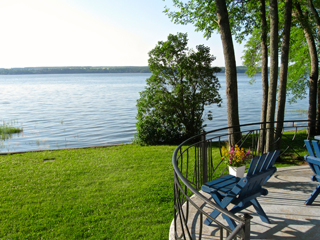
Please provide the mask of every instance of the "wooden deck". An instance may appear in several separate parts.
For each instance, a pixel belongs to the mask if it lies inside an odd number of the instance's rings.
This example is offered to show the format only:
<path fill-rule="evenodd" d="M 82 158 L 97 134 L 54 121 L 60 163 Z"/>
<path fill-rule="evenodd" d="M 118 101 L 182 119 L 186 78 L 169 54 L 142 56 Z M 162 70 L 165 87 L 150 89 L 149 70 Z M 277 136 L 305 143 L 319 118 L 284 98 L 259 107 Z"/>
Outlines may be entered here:
<path fill-rule="evenodd" d="M 279 168 L 273 176 L 264 186 L 269 192 L 268 196 L 263 196 L 258 198 L 261 205 L 271 221 L 271 224 L 262 222 L 252 206 L 243 212 L 248 212 L 253 218 L 251 221 L 251 239 L 302 239 L 307 240 L 316 239 L 320 239 L 320 195 L 312 204 L 308 206 L 304 204 L 306 200 L 314 190 L 318 183 L 312 182 L 310 178 L 313 173 L 308 165 L 303 166 Z M 188 223 L 192 228 L 192 233 L 193 239 L 197 239 L 199 229 L 198 229 L 200 218 L 195 209 L 192 206 L 189 217 Z M 216 227 L 204 225 L 202 239 L 220 239 L 217 235 Z M 194 201 L 206 211 L 209 213 L 213 210 L 209 208 L 205 204 L 194 197 Z M 174 240 L 173 221 L 169 233 L 169 239 Z M 210 198 L 210 195 L 203 193 L 206 197 Z"/>

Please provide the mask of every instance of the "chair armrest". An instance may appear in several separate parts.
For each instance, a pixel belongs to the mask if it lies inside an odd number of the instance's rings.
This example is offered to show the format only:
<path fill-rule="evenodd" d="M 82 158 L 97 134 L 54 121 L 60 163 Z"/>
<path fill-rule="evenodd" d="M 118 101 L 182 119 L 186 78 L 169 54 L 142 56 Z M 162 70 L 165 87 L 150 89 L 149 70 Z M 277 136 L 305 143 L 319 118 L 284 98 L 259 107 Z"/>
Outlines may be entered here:
<path fill-rule="evenodd" d="M 206 185 L 202 185 L 201 188 L 201 190 L 207 193 L 213 193 L 217 191 L 217 190 Z"/>
<path fill-rule="evenodd" d="M 305 155 L 305 160 L 309 163 L 320 166 L 320 158 L 315 157 L 307 155 Z"/>
<path fill-rule="evenodd" d="M 202 190 L 203 191 L 209 193 L 213 193 L 217 191 L 220 193 L 224 194 L 228 194 L 234 187 L 239 182 L 240 178 L 229 175 L 225 175 L 225 176 L 218 178 L 203 184 L 201 188 Z"/>

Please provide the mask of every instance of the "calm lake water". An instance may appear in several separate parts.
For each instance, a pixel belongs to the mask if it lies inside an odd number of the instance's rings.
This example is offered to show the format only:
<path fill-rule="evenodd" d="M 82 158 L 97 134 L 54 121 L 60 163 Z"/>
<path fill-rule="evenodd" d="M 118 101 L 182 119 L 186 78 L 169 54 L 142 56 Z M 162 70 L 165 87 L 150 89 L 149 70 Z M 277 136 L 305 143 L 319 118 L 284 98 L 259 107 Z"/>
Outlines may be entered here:
<path fill-rule="evenodd" d="M 58 149 L 63 148 L 92 146 L 132 142 L 136 129 L 135 125 L 137 112 L 136 101 L 139 97 L 139 93 L 146 86 L 145 81 L 151 74 L 79 74 L 53 75 L 22 75 L 0 76 L 1 91 L 0 98 L 0 120 L 7 122 L 14 122 L 14 126 L 23 127 L 23 133 L 13 135 L 11 139 L 2 141 L 0 152 L 26 151 L 44 149 Z M 246 74 L 238 74 L 239 110 L 241 124 L 260 121 L 260 111 L 262 98 L 261 77 L 257 77 L 255 84 L 249 86 Z M 224 101 L 221 108 L 213 106 L 206 109 L 213 111 L 213 121 L 206 121 L 207 131 L 227 126 L 226 113 L 225 86 L 225 74 L 217 74 L 221 84 L 220 93 Z M 286 120 L 306 119 L 308 115 L 299 113 L 299 109 L 306 110 L 309 104 L 306 99 L 286 107 Z"/>

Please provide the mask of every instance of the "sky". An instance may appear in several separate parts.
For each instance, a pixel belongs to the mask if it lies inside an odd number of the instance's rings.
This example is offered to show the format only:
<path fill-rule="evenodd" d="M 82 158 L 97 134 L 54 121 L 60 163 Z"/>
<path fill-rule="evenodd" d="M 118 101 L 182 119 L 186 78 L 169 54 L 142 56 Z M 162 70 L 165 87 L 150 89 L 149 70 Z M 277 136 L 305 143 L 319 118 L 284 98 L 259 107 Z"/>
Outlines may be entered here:
<path fill-rule="evenodd" d="M 179 32 L 188 33 L 189 43 L 189 48 L 195 48 L 196 45 L 203 44 L 211 48 L 211 53 L 217 58 L 212 65 L 219 66 L 224 66 L 224 61 L 221 40 L 219 35 L 215 34 L 208 40 L 204 39 L 202 32 L 195 32 L 194 25 L 175 25 L 163 12 L 165 6 L 171 6 L 171 0 L 73 0 L 0 0 L 0 68 L 62 66 L 148 66 L 148 52 L 155 47 L 158 41 L 165 41 L 170 33 L 175 34 Z M 242 65 L 241 58 L 244 46 L 234 42 L 237 66 Z"/>

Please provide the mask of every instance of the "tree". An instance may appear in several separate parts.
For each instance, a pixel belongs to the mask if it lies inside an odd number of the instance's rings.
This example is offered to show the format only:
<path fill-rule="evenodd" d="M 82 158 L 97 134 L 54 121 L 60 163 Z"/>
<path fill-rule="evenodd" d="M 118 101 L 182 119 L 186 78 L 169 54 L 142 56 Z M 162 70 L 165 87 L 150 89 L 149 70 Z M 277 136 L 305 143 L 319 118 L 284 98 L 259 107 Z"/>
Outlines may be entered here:
<path fill-rule="evenodd" d="M 284 25 L 282 41 L 281 57 L 281 61 L 279 81 L 278 105 L 277 108 L 277 120 L 276 133 L 275 137 L 277 141 L 276 149 L 280 149 L 281 145 L 281 140 L 280 142 L 283 127 L 283 123 L 284 119 L 285 109 L 287 86 L 287 80 L 289 61 L 289 56 L 290 36 L 291 26 L 292 4 L 292 0 L 286 0 L 285 4 Z"/>
<path fill-rule="evenodd" d="M 277 0 L 270 0 L 270 76 L 268 94 L 267 119 L 266 117 L 267 124 L 266 125 L 267 129 L 266 142 L 266 152 L 273 150 L 274 136 L 274 125 L 275 113 L 276 97 L 278 77 L 278 19 L 278 5 Z"/>
<path fill-rule="evenodd" d="M 270 13 L 270 64 L 270 81 L 268 84 L 268 60 L 267 41 L 268 25 L 266 19 L 266 11 L 265 0 L 260 0 L 260 18 L 254 13 L 258 10 L 257 2 L 252 5 L 249 9 L 253 9 L 249 16 L 253 16 L 257 24 L 253 25 L 253 30 L 250 38 L 246 45 L 246 51 L 243 59 L 248 68 L 247 74 L 252 77 L 261 69 L 262 83 L 263 93 L 261 113 L 261 129 L 267 128 L 267 138 L 265 141 L 265 132 L 263 129 L 260 133 L 259 140 L 259 151 L 263 151 L 263 148 L 266 142 L 266 151 L 269 151 L 273 149 L 274 137 L 274 125 L 277 87 L 278 79 L 278 62 L 279 40 L 282 36 L 281 57 L 281 63 L 279 83 L 279 88 L 277 112 L 276 118 L 279 122 L 276 127 L 275 136 L 277 140 L 281 136 L 283 125 L 286 97 L 287 76 L 289 59 L 289 51 L 291 23 L 292 1 L 290 0 L 286 0 L 285 4 L 281 2 L 279 12 L 277 1 L 270 1 L 269 11 Z M 262 64 L 260 69 L 257 64 Z M 280 145 L 280 140 L 276 142 Z M 278 27 L 280 24 L 280 32 Z M 283 34 L 279 36 L 279 32 Z"/>
<path fill-rule="evenodd" d="M 319 41 L 320 37 L 319 33 L 320 27 L 320 20 L 318 12 L 320 8 L 320 0 L 302 0 L 300 1 L 293 1 L 294 5 L 292 30 L 294 41 L 291 39 L 290 56 L 290 61 L 288 83 L 288 88 L 292 96 L 293 96 L 290 101 L 295 101 L 304 98 L 309 87 L 309 100 L 308 115 L 309 125 L 308 129 L 310 134 L 317 134 L 320 130 L 320 124 L 319 120 L 320 116 L 320 107 L 319 103 L 320 99 L 320 90 L 317 84 L 320 78 L 319 74 L 320 74 L 318 63 L 318 53 L 320 49 Z M 315 119 L 317 121 L 315 126 Z"/>
<path fill-rule="evenodd" d="M 184 25 L 190 23 L 196 27 L 196 31 L 204 31 L 204 37 L 208 39 L 214 31 L 220 31 L 225 60 L 226 89 L 228 126 L 231 127 L 229 131 L 231 138 L 229 139 L 232 146 L 241 138 L 238 106 L 238 97 L 236 64 L 232 36 L 243 27 L 247 30 L 245 26 L 250 26 L 250 24 L 245 24 L 245 21 L 252 21 L 248 18 L 245 18 L 246 13 L 246 9 L 241 1 L 231 2 L 228 1 L 228 6 L 226 0 L 205 0 L 190 0 L 186 3 L 179 0 L 172 0 L 175 7 L 179 9 L 178 11 L 170 11 L 170 9 L 164 10 L 174 23 Z M 242 34 L 238 36 L 239 42 L 243 38 Z M 234 132 L 239 134 L 233 134 Z"/>
<path fill-rule="evenodd" d="M 266 137 L 266 151 L 273 149 L 274 135 L 274 125 L 275 115 L 279 121 L 283 122 L 286 98 L 286 93 L 288 89 L 293 93 L 294 99 L 300 98 L 309 86 L 309 106 L 308 119 L 313 121 L 320 118 L 320 103 L 317 110 L 317 89 L 318 91 L 318 103 L 320 100 L 320 89 L 316 85 L 318 75 L 320 80 L 320 73 L 318 70 L 318 59 L 315 44 L 319 42 L 320 17 L 318 13 L 320 4 L 320 0 L 310 0 L 292 1 L 294 6 L 293 16 L 294 16 L 292 24 L 284 22 L 290 22 L 289 16 L 291 1 L 264 0 L 256 1 L 248 0 L 244 1 L 234 0 L 191 0 L 187 1 L 173 0 L 174 4 L 179 10 L 174 12 L 170 12 L 166 9 L 167 14 L 175 23 L 184 24 L 192 23 L 196 27 L 196 31 L 203 31 L 206 38 L 211 37 L 211 33 L 215 30 L 219 29 L 224 49 L 226 45 L 225 57 L 232 59 L 231 49 L 234 46 L 226 41 L 231 39 L 231 33 L 228 38 L 222 36 L 229 31 L 235 36 L 237 41 L 243 40 L 246 35 L 252 34 L 248 43 L 252 52 L 247 52 L 248 59 L 247 64 L 254 67 L 248 68 L 252 75 L 258 70 L 257 64 L 250 64 L 260 62 L 261 66 L 263 83 L 263 104 L 261 114 L 261 122 L 267 122 L 267 125 L 262 124 L 262 128 L 270 129 Z M 278 82 L 278 67 L 279 49 L 283 49 L 281 53 L 283 65 L 280 74 L 279 84 L 280 88 L 278 99 L 279 103 L 276 116 L 276 95 Z M 270 77 L 269 84 L 267 79 L 268 56 L 267 47 L 268 41 L 270 45 L 269 49 L 270 57 Z M 310 63 L 306 63 L 305 45 L 309 49 Z M 228 104 L 232 114 L 237 115 L 236 106 Z M 306 44 L 304 44 L 298 29 L 299 27 L 303 29 Z M 315 124 L 309 124 L 309 133 L 315 133 Z M 306 85 L 305 74 L 309 69 L 310 68 L 309 82 Z M 277 135 L 281 134 L 282 125 L 280 123 L 277 127 Z M 228 117 L 228 126 L 234 126 L 233 119 Z M 293 44 L 299 48 L 290 51 L 288 56 L 288 50 Z M 229 61 L 225 58 L 226 63 L 232 68 L 233 62 Z M 227 18 L 229 25 L 225 24 L 221 17 Z M 231 93 L 228 97 L 228 88 L 227 90 L 227 99 L 232 100 Z M 281 38 L 283 43 L 282 48 L 279 48 Z M 265 7 L 265 2 L 269 2 L 269 6 Z M 268 32 L 268 22 L 270 26 L 269 35 Z M 226 81 L 228 86 L 228 77 L 226 74 Z M 260 3 L 260 18 L 258 11 Z M 295 29 L 290 32 L 291 26 Z M 287 74 L 290 77 L 287 83 Z M 296 81 L 290 79 L 293 76 Z M 320 124 L 316 127 L 320 130 Z M 260 141 L 263 147 L 263 139 Z M 267 112 L 265 107 L 267 101 Z M 265 134 L 261 134 L 262 139 Z M 235 81 L 234 78 L 229 81 Z M 287 68 L 290 69 L 288 73 Z M 316 110 L 318 113 L 316 117 Z"/>
<path fill-rule="evenodd" d="M 225 0 L 216 0 L 217 15 L 223 49 L 225 61 L 226 90 L 227 102 L 227 118 L 229 127 L 234 126 L 229 131 L 231 139 L 229 139 L 231 145 L 235 145 L 240 138 L 240 134 L 238 106 L 238 96 L 237 77 L 236 64 L 233 43 L 228 14 Z"/>
<path fill-rule="evenodd" d="M 320 17 L 318 12 L 312 0 L 308 0 L 308 4 L 313 16 L 318 30 L 317 33 L 318 47 L 318 51 L 320 48 L 320 27 Z M 317 119 L 316 126 L 316 133 L 319 134 L 320 132 L 320 93 L 320 89 L 318 86 L 317 89 L 317 103 L 316 118 Z M 318 84 L 320 84 L 320 72 L 318 69 Z M 319 6 L 319 1 L 317 1 L 317 5 Z"/>
<path fill-rule="evenodd" d="M 244 60 L 244 64 L 247 68 L 246 74 L 251 77 L 254 77 L 261 70 L 262 88 L 262 97 L 261 116 L 260 120 L 261 124 L 261 129 L 259 137 L 258 148 L 259 152 L 264 152 L 266 132 L 265 130 L 266 126 L 267 105 L 268 101 L 268 40 L 268 26 L 266 16 L 266 7 L 265 0 L 260 0 L 260 3 L 258 7 L 258 2 L 252 2 L 252 6 L 250 7 L 251 19 L 255 19 L 256 9 L 259 9 L 259 19 L 257 15 L 257 24 L 252 24 L 253 28 L 251 32 L 251 36 L 245 45 L 246 49 L 244 56 L 241 58 Z M 260 29 L 258 23 L 260 21 Z M 259 67 L 258 64 L 262 64 Z"/>
<path fill-rule="evenodd" d="M 295 4 L 295 10 L 294 14 L 297 18 L 304 32 L 305 36 L 308 46 L 309 50 L 310 60 L 311 69 L 309 77 L 309 103 L 308 116 L 308 120 L 310 120 L 308 128 L 310 134 L 315 136 L 316 128 L 314 122 L 311 122 L 316 119 L 317 103 L 317 91 L 318 69 L 318 59 L 316 46 L 315 41 L 313 35 L 312 28 L 310 25 L 309 17 L 309 13 L 307 12 L 304 13 L 300 5 L 297 1 Z"/>
<path fill-rule="evenodd" d="M 211 65 L 215 58 L 210 53 L 210 48 L 202 45 L 196 46 L 196 51 L 187 49 L 187 34 L 178 33 L 177 35 L 170 34 L 166 42 L 160 41 L 156 47 L 149 52 L 149 68 L 152 73 L 151 77 L 147 81 L 147 86 L 144 91 L 140 92 L 140 97 L 137 101 L 138 114 L 137 115 L 137 132 L 136 141 L 141 144 L 173 144 L 180 143 L 188 138 L 201 133 L 204 128 L 204 107 L 208 105 L 215 104 L 219 105 L 222 100 L 218 92 L 220 85 L 218 80 L 215 75 L 220 69 Z M 207 116 L 210 121 L 212 118 L 210 111 Z"/>

